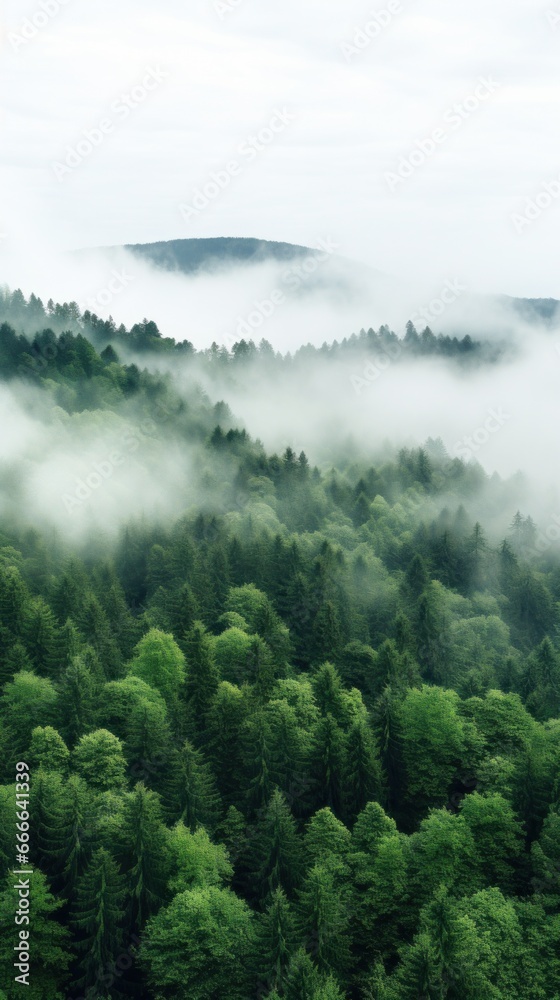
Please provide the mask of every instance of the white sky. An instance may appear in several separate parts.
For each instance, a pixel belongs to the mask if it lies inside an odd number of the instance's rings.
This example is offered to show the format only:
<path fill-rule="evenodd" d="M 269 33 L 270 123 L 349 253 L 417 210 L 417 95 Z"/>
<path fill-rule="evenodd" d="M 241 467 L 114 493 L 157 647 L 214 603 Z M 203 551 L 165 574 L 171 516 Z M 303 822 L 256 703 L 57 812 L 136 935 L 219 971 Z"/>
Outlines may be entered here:
<path fill-rule="evenodd" d="M 560 197 L 519 235 L 511 218 L 560 174 L 558 123 L 560 119 L 560 0 L 401 0 L 400 9 L 364 50 L 347 59 L 341 48 L 372 15 L 389 7 L 389 0 L 237 0 L 158 0 L 90 0 L 3 0 L 2 66 L 0 253 L 37 259 L 60 249 L 200 236 L 251 236 L 312 245 L 329 235 L 340 244 L 341 252 L 408 281 L 458 277 L 473 290 L 560 297 L 557 232 L 560 219 Z M 194 219 L 184 220 L 178 207 L 233 157 L 243 164 L 240 175 Z M 421 167 L 391 193 L 385 175 L 438 127 L 446 138 Z M 252 163 L 236 152 L 241 142 L 267 124 L 278 108 L 297 116 Z M 100 145 L 61 181 L 52 166 L 107 117 L 113 126 Z M 480 77 L 490 77 L 501 85 L 456 129 L 445 115 L 451 106 L 472 96 Z M 169 75 L 125 118 L 110 106 L 140 84 L 150 66 Z M 26 18 L 45 25 L 24 45 L 18 42 Z M 43 16 L 41 2 L 53 13 Z"/>

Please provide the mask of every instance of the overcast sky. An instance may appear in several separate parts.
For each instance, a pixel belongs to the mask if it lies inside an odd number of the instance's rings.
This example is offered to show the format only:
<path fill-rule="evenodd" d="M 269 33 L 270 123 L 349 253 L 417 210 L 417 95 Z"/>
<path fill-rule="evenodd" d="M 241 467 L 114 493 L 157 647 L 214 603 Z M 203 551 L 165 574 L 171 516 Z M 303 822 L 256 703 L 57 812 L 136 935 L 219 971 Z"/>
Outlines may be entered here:
<path fill-rule="evenodd" d="M 1 84 L 3 105 L 0 225 L 2 254 L 43 255 L 56 249 L 204 236 L 250 236 L 313 245 L 330 236 L 343 254 L 405 279 L 459 278 L 474 290 L 560 298 L 558 239 L 560 196 L 560 0 L 468 0 L 371 0 L 158 0 L 94 0 L 4 0 Z M 227 187 L 192 214 L 194 194 L 210 183 L 212 172 L 226 173 Z M 250 153 L 244 142 L 264 129 L 262 143 Z M 540 205 L 529 222 L 525 217 L 528 201 L 539 196 Z M 92 150 L 83 133 L 101 140 Z"/>

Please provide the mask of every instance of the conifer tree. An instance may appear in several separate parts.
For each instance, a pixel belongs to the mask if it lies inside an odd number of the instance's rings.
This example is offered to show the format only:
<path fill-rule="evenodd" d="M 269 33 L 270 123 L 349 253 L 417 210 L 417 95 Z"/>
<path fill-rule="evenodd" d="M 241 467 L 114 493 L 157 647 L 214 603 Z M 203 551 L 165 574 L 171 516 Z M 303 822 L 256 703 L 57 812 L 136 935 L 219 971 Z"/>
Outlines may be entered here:
<path fill-rule="evenodd" d="M 133 925 L 141 927 L 147 918 L 159 908 L 165 897 L 165 888 L 170 866 L 169 850 L 166 838 L 166 829 L 163 823 L 159 796 L 145 787 L 143 783 L 138 783 L 133 792 L 124 798 L 122 815 L 119 819 L 116 835 L 117 854 L 125 874 L 131 906 L 131 916 Z"/>
<path fill-rule="evenodd" d="M 302 845 L 297 830 L 295 821 L 280 791 L 276 790 L 272 795 L 270 802 L 257 828 L 251 853 L 255 882 L 262 897 L 278 888 L 282 888 L 290 897 L 299 883 L 302 867 Z"/>
<path fill-rule="evenodd" d="M 282 990 L 290 961 L 297 948 L 297 935 L 295 914 L 282 888 L 277 888 L 271 895 L 270 902 L 264 913 L 257 918 L 255 930 L 255 953 L 253 961 L 256 979 L 263 981 L 270 988 Z"/>
<path fill-rule="evenodd" d="M 93 855 L 84 873 L 77 881 L 76 898 L 72 920 L 74 926 L 79 934 L 78 948 L 81 955 L 79 976 L 76 984 L 86 990 L 97 985 L 100 969 L 104 973 L 120 953 L 123 942 L 122 924 L 123 920 L 125 895 L 124 881 L 112 856 L 106 848 L 99 848 Z"/>

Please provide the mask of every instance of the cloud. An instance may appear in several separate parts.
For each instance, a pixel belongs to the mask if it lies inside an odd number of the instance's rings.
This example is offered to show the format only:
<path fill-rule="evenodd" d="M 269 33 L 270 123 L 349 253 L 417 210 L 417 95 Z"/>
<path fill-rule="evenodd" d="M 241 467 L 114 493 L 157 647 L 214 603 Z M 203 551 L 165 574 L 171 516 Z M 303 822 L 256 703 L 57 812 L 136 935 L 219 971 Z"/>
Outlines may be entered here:
<path fill-rule="evenodd" d="M 347 255 L 408 280 L 420 276 L 427 282 L 451 270 L 479 291 L 560 296 L 556 264 L 556 205 L 520 240 L 509 218 L 558 167 L 553 127 L 560 99 L 556 70 L 560 37 L 547 18 L 547 5 L 472 2 L 466 9 L 437 0 L 402 0 L 402 11 L 357 59 L 347 62 L 340 47 L 388 4 L 317 2 L 266 6 L 242 0 L 221 18 L 212 0 L 199 0 L 190 7 L 168 0 L 156 10 L 144 0 L 113 5 L 103 0 L 92 9 L 69 0 L 26 45 L 15 51 L 8 38 L 41 8 L 38 2 L 8 0 L 4 38 L 4 190 L 19 190 L 19 202 L 48 244 L 66 247 L 140 242 L 185 236 L 248 235 L 308 244 L 327 225 Z M 229 157 L 246 135 L 264 124 L 278 103 L 292 107 L 298 121 L 195 225 L 186 228 L 177 207 Z M 396 197 L 384 185 L 384 172 L 436 126 L 448 107 L 468 96 L 480 76 L 490 74 L 503 84 L 498 96 L 464 124 Z M 147 67 L 159 63 L 169 75 L 169 82 L 138 108 L 65 184 L 56 183 L 51 163 L 100 121 L 115 100 L 137 84 Z M 15 239 L 19 227 L 17 216 L 1 228 Z"/>

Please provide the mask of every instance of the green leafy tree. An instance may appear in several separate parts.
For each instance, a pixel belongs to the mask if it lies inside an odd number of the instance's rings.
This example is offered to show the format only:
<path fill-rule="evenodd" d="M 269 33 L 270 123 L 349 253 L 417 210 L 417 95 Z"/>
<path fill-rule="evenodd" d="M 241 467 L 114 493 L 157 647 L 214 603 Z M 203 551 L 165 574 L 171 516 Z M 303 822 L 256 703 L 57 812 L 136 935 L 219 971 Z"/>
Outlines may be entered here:
<path fill-rule="evenodd" d="M 250 978 L 247 969 L 253 947 L 253 917 L 246 903 L 229 890 L 211 886 L 202 886 L 177 894 L 170 904 L 149 920 L 140 950 L 140 959 L 147 972 L 149 984 L 156 995 L 172 997 L 176 1000 L 212 1000 L 216 997 L 227 997 L 233 1000 L 246 1000 L 251 991 Z"/>
<path fill-rule="evenodd" d="M 10 758 L 20 760 L 29 746 L 34 728 L 48 726 L 56 721 L 58 702 L 57 693 L 51 681 L 46 678 L 41 678 L 30 672 L 22 671 L 4 686 L 2 705 L 5 724 L 10 736 Z"/>
<path fill-rule="evenodd" d="M 29 760 L 31 765 L 36 768 L 43 768 L 48 771 L 58 771 L 63 774 L 67 773 L 70 757 L 70 753 L 64 741 L 57 730 L 52 727 L 46 726 L 33 729 L 29 751 Z"/>
<path fill-rule="evenodd" d="M 521 860 L 523 832 L 510 804 L 499 794 L 482 795 L 475 793 L 466 797 L 462 805 L 461 813 L 473 835 L 479 865 L 488 884 L 509 892 L 513 891 L 515 871 Z"/>
<path fill-rule="evenodd" d="M 100 729 L 81 737 L 73 753 L 73 763 L 79 775 L 85 779 L 91 787 L 100 790 L 116 789 L 124 786 L 126 765 L 121 740 L 106 730 Z"/>
<path fill-rule="evenodd" d="M 177 698 L 182 685 L 185 679 L 185 658 L 181 650 L 171 635 L 162 632 L 156 629 L 151 629 L 140 641 L 136 647 L 133 659 L 129 665 L 129 672 L 142 680 L 159 691 L 168 704 L 173 704 Z"/>
<path fill-rule="evenodd" d="M 174 895 L 191 889 L 195 887 L 212 885 L 222 887 L 231 881 L 234 871 L 224 844 L 213 843 L 205 829 L 201 827 L 192 832 L 183 823 L 179 821 L 169 833 L 168 842 L 171 870 L 171 876 L 169 880 L 169 888 Z"/>
<path fill-rule="evenodd" d="M 439 688 L 424 686 L 421 690 L 411 689 L 407 694 L 401 706 L 402 734 L 402 750 L 407 778 L 407 800 L 415 815 L 423 814 L 429 806 L 443 805 L 448 796 L 451 782 L 460 765 L 465 749 L 465 737 L 463 723 L 458 711 L 459 699 L 455 692 L 445 691 Z M 423 753 L 417 752 L 420 746 Z"/>

